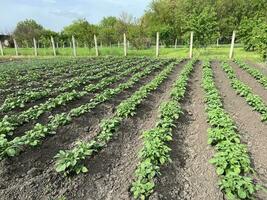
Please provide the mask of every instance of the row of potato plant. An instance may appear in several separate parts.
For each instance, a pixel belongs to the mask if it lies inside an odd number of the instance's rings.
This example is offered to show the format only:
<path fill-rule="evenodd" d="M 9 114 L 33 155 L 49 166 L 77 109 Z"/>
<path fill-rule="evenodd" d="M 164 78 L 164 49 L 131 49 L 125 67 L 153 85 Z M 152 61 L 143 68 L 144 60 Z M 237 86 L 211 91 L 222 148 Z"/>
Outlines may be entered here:
<path fill-rule="evenodd" d="M 195 60 L 192 60 L 186 64 L 178 77 L 176 81 L 173 85 L 170 95 L 170 99 L 166 102 L 161 103 L 159 110 L 159 119 L 155 127 L 147 131 L 144 131 L 142 135 L 143 141 L 143 148 L 139 151 L 140 161 L 135 172 L 135 179 L 130 189 L 135 199 L 147 199 L 152 193 L 154 189 L 155 185 L 154 180 L 156 176 L 160 175 L 160 167 L 166 163 L 171 162 L 170 153 L 171 150 L 168 146 L 168 142 L 172 140 L 172 130 L 175 126 L 175 122 L 179 117 L 182 112 L 179 102 L 184 98 L 186 87 L 188 83 L 189 77 L 194 68 Z"/>
<path fill-rule="evenodd" d="M 253 109 L 261 114 L 261 120 L 263 121 L 267 121 L 267 106 L 263 99 L 259 96 L 254 94 L 251 88 L 240 80 L 237 77 L 233 69 L 228 63 L 224 62 L 222 65 L 223 70 L 226 72 L 228 78 L 230 79 L 232 88 L 236 91 L 239 96 L 244 97 L 247 102 Z"/>
<path fill-rule="evenodd" d="M 114 135 L 118 127 L 125 118 L 135 115 L 135 111 L 138 105 L 140 105 L 144 99 L 146 99 L 149 93 L 157 89 L 160 84 L 164 81 L 177 65 L 177 62 L 176 62 L 169 65 L 158 74 L 155 78 L 135 92 L 128 98 L 124 100 L 115 108 L 115 112 L 113 116 L 108 118 L 103 119 L 100 124 L 100 130 L 96 137 L 92 140 L 88 141 L 80 141 L 71 149 L 63 151 L 64 150 L 60 150 L 58 154 L 55 156 L 56 160 L 55 168 L 57 172 L 67 175 L 71 173 L 75 173 L 78 174 L 82 172 L 84 173 L 88 171 L 88 170 L 82 161 L 103 149 L 112 138 Z"/>
<path fill-rule="evenodd" d="M 246 71 L 253 77 L 261 84 L 262 84 L 265 89 L 267 89 L 267 76 L 264 75 L 260 70 L 253 67 L 252 67 L 244 62 L 239 60 L 235 60 L 235 61 L 241 69 L 242 69 Z"/>
<path fill-rule="evenodd" d="M 15 137 L 13 140 L 9 141 L 3 135 L 0 135 L 0 158 L 13 156 L 17 155 L 27 146 L 36 146 L 40 143 L 42 139 L 51 134 L 56 134 L 57 129 L 61 126 L 65 125 L 71 122 L 73 118 L 78 117 L 84 114 L 89 112 L 98 105 L 110 99 L 116 95 L 129 88 L 133 87 L 135 83 L 137 83 L 141 78 L 145 77 L 153 72 L 154 70 L 162 68 L 162 64 L 170 62 L 170 60 L 165 61 L 160 61 L 156 64 L 149 65 L 140 72 L 133 75 L 127 82 L 121 83 L 115 88 L 108 88 L 101 92 L 96 94 L 89 102 L 77 107 L 72 109 L 68 112 L 64 112 L 50 117 L 50 121 L 46 125 L 37 123 L 32 130 L 27 131 L 23 136 L 19 137 Z"/>
<path fill-rule="evenodd" d="M 216 171 L 219 177 L 219 185 L 221 190 L 226 196 L 227 200 L 249 199 L 253 199 L 253 196 L 258 188 L 251 177 L 253 170 L 251 167 L 251 163 L 246 145 L 242 144 L 240 140 L 240 136 L 234 123 L 227 112 L 224 110 L 222 101 L 219 92 L 216 87 L 213 76 L 213 72 L 210 63 L 206 62 L 203 67 L 202 87 L 203 87 L 205 95 L 205 102 L 208 122 L 210 126 L 208 130 L 208 143 L 216 148 L 216 153 L 210 161 L 216 168 Z"/>
<path fill-rule="evenodd" d="M 89 94 L 98 90 L 102 90 L 109 85 L 118 81 L 126 76 L 139 70 L 145 66 L 151 62 L 147 62 L 140 65 L 133 67 L 127 65 L 123 65 L 119 67 L 114 68 L 110 68 L 109 70 L 102 72 L 113 76 L 111 76 L 104 78 L 99 82 L 95 84 L 86 85 L 82 91 L 76 91 L 74 90 L 70 92 L 65 92 L 60 94 L 54 98 L 50 98 L 45 102 L 30 108 L 28 110 L 24 111 L 20 114 L 16 114 L 4 117 L 0 124 L 0 134 L 12 135 L 15 128 L 31 120 L 37 119 L 44 113 L 52 110 L 62 105 L 66 105 L 68 103 L 72 101 L 77 100 Z"/>
<path fill-rule="evenodd" d="M 1 69 L 0 80 L 0 88 L 6 87 L 12 85 L 14 80 L 19 85 L 21 85 L 26 82 L 27 83 L 30 81 L 34 81 L 34 82 L 38 81 L 44 77 L 51 72 L 59 74 L 63 72 L 68 69 L 67 66 L 71 67 L 77 65 L 81 60 L 77 60 L 69 59 L 65 60 L 59 59 L 53 59 L 45 60 L 35 59 L 37 60 L 23 61 L 16 61 L 10 62 L 3 64 L 0 65 Z M 86 61 L 82 59 L 83 60 L 81 61 Z"/>
<path fill-rule="evenodd" d="M 62 88 L 61 91 L 69 89 L 74 82 L 74 87 L 76 82 L 85 82 L 87 77 L 91 75 L 100 71 L 104 67 L 110 65 L 115 65 L 118 63 L 126 62 L 121 59 L 114 59 L 110 58 L 104 59 L 99 59 L 91 61 L 85 62 L 86 61 L 81 62 L 80 59 L 77 59 L 77 62 L 70 66 L 66 66 L 66 70 L 64 74 L 56 75 L 55 76 L 54 71 L 58 69 L 56 68 L 50 71 L 46 77 L 37 81 L 32 81 L 28 80 L 23 84 L 19 84 L 15 82 L 12 86 L 4 89 L 0 89 L 2 95 L 6 98 L 14 98 L 18 97 L 22 98 L 28 94 L 35 93 L 37 96 L 39 91 L 46 91 L 47 89 L 52 91 L 50 97 L 60 92 L 58 88 Z M 84 81 L 79 81 L 81 77 Z M 94 71 L 92 73 L 90 69 Z M 66 80 L 63 83 L 62 80 Z M 38 73 L 42 70 L 41 68 Z M 31 99 L 28 100 L 31 101 Z"/>
<path fill-rule="evenodd" d="M 48 96 L 52 96 L 59 93 L 60 92 L 64 92 L 69 90 L 74 89 L 93 80 L 96 80 L 111 74 L 107 70 L 120 64 L 116 62 L 114 63 L 107 62 L 97 67 L 93 65 L 92 65 L 94 69 L 92 69 L 84 68 L 84 72 L 79 75 L 78 76 L 66 81 L 62 82 L 62 86 L 57 86 L 60 79 L 59 78 L 56 82 L 52 83 L 48 80 L 49 86 L 44 88 L 24 89 L 21 90 L 15 93 L 18 95 L 12 95 L 7 97 L 4 102 L 1 106 L 0 108 L 0 112 L 6 112 L 18 107 L 23 108 L 25 105 L 25 103 L 32 102 Z"/>

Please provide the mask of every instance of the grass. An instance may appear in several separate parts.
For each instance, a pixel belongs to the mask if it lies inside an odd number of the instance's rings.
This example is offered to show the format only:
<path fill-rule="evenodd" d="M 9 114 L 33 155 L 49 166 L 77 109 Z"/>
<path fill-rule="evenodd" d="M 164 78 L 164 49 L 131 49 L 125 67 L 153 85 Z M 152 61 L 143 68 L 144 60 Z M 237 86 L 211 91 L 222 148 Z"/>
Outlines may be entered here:
<path fill-rule="evenodd" d="M 194 56 L 200 59 L 228 59 L 229 53 L 230 45 L 222 45 L 218 47 L 212 46 L 205 49 L 203 48 L 195 48 L 193 51 Z M 187 57 L 189 53 L 188 47 L 180 47 L 176 49 L 174 48 L 160 48 L 160 57 L 165 58 L 171 58 L 175 57 L 179 58 L 183 57 Z M 255 52 L 249 52 L 245 51 L 240 45 L 236 45 L 238 46 L 234 50 L 234 57 L 240 59 L 244 59 L 253 61 L 258 62 L 263 62 L 259 54 Z M 106 55 L 115 56 L 123 56 L 123 47 L 104 47 L 99 49 L 99 54 L 102 56 L 108 56 Z M 128 56 L 148 56 L 152 57 L 155 56 L 155 48 L 146 49 L 142 50 L 138 50 L 130 48 L 128 51 Z M 88 49 L 90 48 L 77 48 L 77 56 L 95 56 L 95 48 Z M 19 48 L 18 51 L 20 56 L 30 57 L 34 56 L 34 50 L 31 48 Z M 67 56 L 72 56 L 73 54 L 71 48 L 58 48 L 57 51 L 57 55 L 62 57 Z M 53 52 L 52 48 L 42 48 L 38 50 L 38 56 L 44 56 L 48 57 L 53 56 Z M 14 48 L 5 48 L 4 53 L 6 58 L 15 56 L 15 52 Z"/>

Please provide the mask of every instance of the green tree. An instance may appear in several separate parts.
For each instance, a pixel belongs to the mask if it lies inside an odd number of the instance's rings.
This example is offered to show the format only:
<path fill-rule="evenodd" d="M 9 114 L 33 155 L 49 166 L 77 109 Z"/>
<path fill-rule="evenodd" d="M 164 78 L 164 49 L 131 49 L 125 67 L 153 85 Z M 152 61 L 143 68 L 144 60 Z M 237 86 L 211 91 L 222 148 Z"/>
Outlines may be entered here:
<path fill-rule="evenodd" d="M 103 43 L 107 45 L 108 45 L 111 43 L 115 44 L 114 43 L 118 42 L 118 39 L 116 33 L 115 26 L 117 22 L 118 21 L 116 17 L 111 16 L 109 17 L 104 17 L 101 21 L 99 25 L 99 40 Z"/>
<path fill-rule="evenodd" d="M 200 13 L 196 11 L 191 16 L 189 20 L 188 21 L 186 29 L 188 31 L 193 31 L 194 33 L 194 45 L 205 47 L 209 44 L 215 41 L 219 34 L 218 29 L 218 25 L 216 15 L 216 13 L 212 7 L 205 7 Z"/>
<path fill-rule="evenodd" d="M 13 33 L 13 36 L 17 41 L 20 45 L 25 46 L 33 46 L 33 38 L 35 38 L 38 40 L 41 35 L 44 28 L 39 24 L 35 21 L 31 19 L 26 19 L 26 20 L 19 22 L 18 23 Z"/>
<path fill-rule="evenodd" d="M 92 46 L 93 44 L 93 40 L 94 34 L 97 34 L 97 28 L 96 26 L 91 24 L 87 21 L 84 19 L 79 19 L 75 21 L 70 25 L 65 27 L 64 28 L 62 34 L 66 35 L 70 40 L 72 36 L 74 36 L 76 40 L 80 45 L 84 45 L 85 44 L 89 46 Z"/>

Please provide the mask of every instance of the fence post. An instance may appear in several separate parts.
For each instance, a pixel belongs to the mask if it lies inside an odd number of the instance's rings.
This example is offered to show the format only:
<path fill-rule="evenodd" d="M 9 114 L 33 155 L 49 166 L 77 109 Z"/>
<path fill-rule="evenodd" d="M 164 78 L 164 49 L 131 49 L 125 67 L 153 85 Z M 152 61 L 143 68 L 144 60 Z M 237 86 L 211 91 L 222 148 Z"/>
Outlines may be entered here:
<path fill-rule="evenodd" d="M 124 33 L 123 37 L 124 35 L 124 56 L 127 56 L 127 45 L 126 34 Z"/>
<path fill-rule="evenodd" d="M 0 40 L 0 46 L 1 56 L 4 56 L 2 43 Z"/>
<path fill-rule="evenodd" d="M 217 47 L 219 47 L 219 37 L 217 40 Z"/>
<path fill-rule="evenodd" d="M 191 31 L 190 38 L 190 49 L 189 58 L 191 59 L 193 56 L 193 31 Z"/>
<path fill-rule="evenodd" d="M 233 31 L 232 39 L 231 44 L 229 56 L 229 59 L 232 59 L 233 58 L 234 50 L 234 45 L 235 39 L 236 31 Z"/>
<path fill-rule="evenodd" d="M 18 47 L 15 39 L 13 39 L 15 50 L 16 56 L 18 56 Z"/>
<path fill-rule="evenodd" d="M 99 54 L 98 49 L 97 39 L 96 35 L 94 35 L 94 39 L 95 45 L 96 56 L 100 55 Z"/>
<path fill-rule="evenodd" d="M 36 57 L 37 55 L 37 46 L 35 38 L 33 38 L 34 48 L 34 53 Z"/>
<path fill-rule="evenodd" d="M 53 51 L 54 56 L 56 56 L 56 52 L 54 40 L 52 35 L 51 37 L 51 40 Z"/>
<path fill-rule="evenodd" d="M 77 56 L 76 49 L 75 39 L 73 35 L 72 38 L 73 53 L 74 57 L 76 57 Z"/>
<path fill-rule="evenodd" d="M 177 37 L 175 40 L 175 50 L 177 47 Z"/>
<path fill-rule="evenodd" d="M 156 41 L 156 57 L 160 56 L 159 55 L 159 32 L 157 32 Z"/>

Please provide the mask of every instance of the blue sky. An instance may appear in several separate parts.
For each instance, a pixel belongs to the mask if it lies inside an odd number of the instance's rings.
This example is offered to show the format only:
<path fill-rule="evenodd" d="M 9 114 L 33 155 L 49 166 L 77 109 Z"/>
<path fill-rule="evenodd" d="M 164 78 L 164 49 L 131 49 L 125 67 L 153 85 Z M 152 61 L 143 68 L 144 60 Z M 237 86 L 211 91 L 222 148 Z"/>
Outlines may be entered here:
<path fill-rule="evenodd" d="M 126 12 L 130 14 L 135 17 L 140 17 L 148 7 L 151 0 L 0 0 L 1 9 L 0 20 L 0 33 L 11 32 L 15 27 L 17 22 L 29 18 L 34 19 L 45 27 L 51 29 L 55 31 L 59 31 L 65 26 L 69 24 L 74 20 L 78 18 L 85 18 L 91 23 L 97 23 L 105 16 L 120 16 L 121 12 Z"/>

